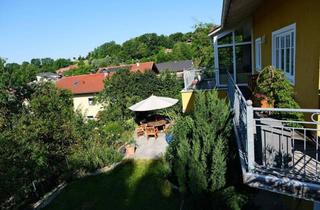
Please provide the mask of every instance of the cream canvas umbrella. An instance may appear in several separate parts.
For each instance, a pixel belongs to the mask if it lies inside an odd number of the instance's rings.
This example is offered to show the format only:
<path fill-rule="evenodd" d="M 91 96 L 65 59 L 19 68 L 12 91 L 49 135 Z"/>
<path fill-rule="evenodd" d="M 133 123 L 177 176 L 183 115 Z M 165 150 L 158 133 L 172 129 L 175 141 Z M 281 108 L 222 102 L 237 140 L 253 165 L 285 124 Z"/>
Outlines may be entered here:
<path fill-rule="evenodd" d="M 179 100 L 167 97 L 160 97 L 152 95 L 152 96 L 135 104 L 128 108 L 130 109 L 130 110 L 138 112 L 149 111 L 167 108 L 172 106 L 176 104 L 178 101 Z"/>

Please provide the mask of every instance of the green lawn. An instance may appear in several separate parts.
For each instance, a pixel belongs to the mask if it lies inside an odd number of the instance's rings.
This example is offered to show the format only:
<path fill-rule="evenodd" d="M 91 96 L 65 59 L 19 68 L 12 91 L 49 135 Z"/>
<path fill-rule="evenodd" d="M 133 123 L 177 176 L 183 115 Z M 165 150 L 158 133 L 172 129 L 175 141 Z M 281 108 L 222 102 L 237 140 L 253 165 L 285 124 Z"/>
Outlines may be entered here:
<path fill-rule="evenodd" d="M 111 172 L 97 176 L 87 177 L 76 181 L 71 184 L 45 209 L 50 210 L 70 210 L 74 209 L 79 210 L 110 209 L 119 210 L 126 209 L 135 210 L 179 209 L 179 194 L 171 189 L 170 184 L 161 175 L 162 167 L 163 163 L 160 161 L 144 161 L 128 161 L 119 166 Z"/>

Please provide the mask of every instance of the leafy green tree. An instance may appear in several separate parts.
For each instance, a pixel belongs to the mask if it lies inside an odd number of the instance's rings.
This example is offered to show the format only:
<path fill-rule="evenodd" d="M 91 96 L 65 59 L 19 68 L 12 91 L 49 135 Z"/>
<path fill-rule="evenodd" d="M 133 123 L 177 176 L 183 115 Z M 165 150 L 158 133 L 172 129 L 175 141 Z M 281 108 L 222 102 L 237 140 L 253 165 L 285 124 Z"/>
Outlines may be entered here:
<path fill-rule="evenodd" d="M 91 59 L 100 59 L 104 58 L 108 56 L 119 56 L 121 49 L 121 45 L 117 44 L 113 41 L 105 43 L 100 46 L 96 48 L 90 53 L 89 52 L 88 58 Z"/>
<path fill-rule="evenodd" d="M 212 43 L 208 37 L 209 32 L 212 30 L 213 25 L 211 24 L 199 24 L 195 26 L 195 31 L 192 33 L 191 38 L 192 42 L 192 46 L 194 53 L 193 59 L 196 66 L 201 67 L 212 67 L 213 63 L 214 56 L 213 55 L 213 48 Z"/>
<path fill-rule="evenodd" d="M 95 67 L 99 67 L 111 65 L 116 65 L 122 63 L 130 63 L 150 61 L 162 62 L 176 60 L 192 59 L 197 67 L 211 67 L 213 62 L 213 50 L 210 39 L 207 35 L 212 28 L 212 24 L 202 24 L 202 23 L 195 26 L 194 32 L 182 33 L 180 32 L 172 34 L 168 36 L 162 35 L 158 35 L 155 33 L 147 33 L 137 37 L 127 40 L 121 45 L 111 42 L 106 43 L 96 48 L 91 52 L 86 56 Z M 172 49 L 174 53 L 166 53 L 165 49 Z"/>
<path fill-rule="evenodd" d="M 183 42 L 179 42 L 174 45 L 172 53 L 172 58 L 175 60 L 188 60 L 193 58 L 193 50 L 190 44 Z"/>
<path fill-rule="evenodd" d="M 169 38 L 171 45 L 172 43 L 171 47 L 173 47 L 174 43 L 181 42 L 185 42 L 186 40 L 183 33 L 179 32 L 171 34 L 170 34 L 168 38 Z"/>
<path fill-rule="evenodd" d="M 127 58 L 125 59 L 130 63 L 135 62 L 140 59 L 147 57 L 148 53 L 148 48 L 147 44 L 139 40 L 138 36 L 137 38 L 131 39 L 123 43 L 122 48 L 122 53 L 125 53 Z M 131 62 L 130 61 L 131 59 Z"/>
<path fill-rule="evenodd" d="M 106 105 L 105 109 L 108 110 L 108 113 L 116 118 L 123 119 L 129 118 L 133 115 L 132 111 L 127 108 L 134 104 L 152 95 L 164 96 L 176 98 L 180 97 L 180 92 L 182 88 L 182 82 L 175 77 L 177 76 L 167 73 L 165 73 L 158 76 L 152 71 L 148 71 L 144 73 L 139 72 L 137 73 L 130 72 L 125 69 L 120 71 L 111 77 L 108 78 L 105 82 L 104 90 L 101 93 L 99 97 L 99 101 Z"/>
<path fill-rule="evenodd" d="M 158 53 L 154 56 L 153 60 L 157 63 L 160 63 L 169 61 L 174 60 L 173 57 L 172 53 L 170 52 L 166 52 L 166 49 L 165 48 L 161 48 Z"/>
<path fill-rule="evenodd" d="M 91 121 L 86 123 L 82 116 L 74 113 L 72 96 L 69 91 L 57 89 L 50 83 L 30 84 L 39 68 L 33 64 L 25 62 L 21 65 L 12 64 L 6 65 L 5 60 L 0 58 L 0 174 L 0 203 L 1 209 L 4 201 L 10 201 L 8 204 L 18 207 L 42 195 L 70 176 L 77 170 L 92 170 L 120 160 L 121 156 L 117 150 L 120 145 L 132 136 L 132 127 L 126 122 L 120 125 L 126 130 L 121 130 L 120 139 L 111 138 L 115 134 L 108 129 L 104 129 L 103 125 Z"/>
<path fill-rule="evenodd" d="M 65 67 L 73 64 L 73 63 L 70 59 L 60 58 L 56 60 L 55 60 L 53 65 L 55 70 L 57 70 L 57 69 Z"/>
<path fill-rule="evenodd" d="M 35 58 L 31 59 L 31 62 L 29 62 L 39 68 L 41 67 L 41 60 L 38 58 Z"/>
<path fill-rule="evenodd" d="M 46 72 L 53 72 L 57 69 L 54 69 L 54 59 L 50 58 L 42 58 L 41 61 L 41 71 Z"/>
<path fill-rule="evenodd" d="M 166 46 L 167 44 L 165 38 L 164 40 L 164 36 L 159 36 L 155 33 L 151 33 L 147 34 L 144 34 L 138 37 L 138 41 L 145 44 L 147 48 L 146 57 L 149 57 L 155 54 L 155 52 L 159 51 L 160 47 L 162 46 Z"/>
<path fill-rule="evenodd" d="M 78 139 L 75 127 L 73 121 L 73 104 L 71 94 L 64 90 L 58 90 L 50 83 L 40 85 L 35 87 L 35 91 L 32 95 L 28 104 L 22 107 L 23 111 L 13 117 L 12 122 L 13 127 L 3 130 L 0 135 L 0 168 L 5 170 L 0 173 L 0 178 L 5 184 L 1 186 L 1 192 L 6 192 L 4 197 L 13 196 L 17 203 L 28 197 L 33 195 L 33 187 L 32 182 L 36 183 L 36 187 L 47 186 L 47 182 L 56 183 L 68 170 L 66 158 L 70 152 L 71 147 Z"/>

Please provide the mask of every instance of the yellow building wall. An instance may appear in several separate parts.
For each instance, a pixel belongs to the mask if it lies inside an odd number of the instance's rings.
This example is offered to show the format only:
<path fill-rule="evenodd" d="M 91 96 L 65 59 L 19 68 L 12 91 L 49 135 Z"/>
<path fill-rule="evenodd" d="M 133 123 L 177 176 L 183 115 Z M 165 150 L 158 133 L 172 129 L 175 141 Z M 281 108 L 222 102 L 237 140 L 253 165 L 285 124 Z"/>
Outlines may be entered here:
<path fill-rule="evenodd" d="M 182 92 L 181 90 L 182 100 L 182 109 L 183 113 L 188 113 L 194 110 L 195 97 L 196 91 L 192 90 L 183 90 Z M 228 99 L 227 95 L 227 91 L 225 90 L 218 90 L 218 97 L 222 99 Z"/>
<path fill-rule="evenodd" d="M 95 97 L 94 96 L 93 94 L 86 94 L 84 95 L 74 95 L 73 97 L 74 111 L 79 110 L 83 116 L 88 117 L 86 116 L 91 116 L 96 117 L 97 113 L 102 110 L 102 105 L 98 103 L 96 103 L 93 105 L 89 105 L 89 101 L 87 100 L 91 97 Z"/>
<path fill-rule="evenodd" d="M 181 91 L 182 101 L 182 109 L 183 113 L 187 113 L 193 111 L 194 105 L 194 99 L 195 95 L 193 90 L 183 90 Z"/>
<path fill-rule="evenodd" d="M 299 0 L 267 0 L 258 8 L 253 16 L 253 30 L 254 40 L 259 37 L 265 37 L 265 42 L 261 45 L 262 63 L 263 67 L 272 64 L 272 32 L 289 25 L 296 23 L 296 56 L 295 83 L 294 87 L 296 94 L 296 99 L 302 108 L 319 108 L 319 98 L 318 93 L 320 88 L 319 71 L 320 45 L 320 11 L 319 13 L 320 4 L 320 0 L 307 0 L 303 1 Z"/>

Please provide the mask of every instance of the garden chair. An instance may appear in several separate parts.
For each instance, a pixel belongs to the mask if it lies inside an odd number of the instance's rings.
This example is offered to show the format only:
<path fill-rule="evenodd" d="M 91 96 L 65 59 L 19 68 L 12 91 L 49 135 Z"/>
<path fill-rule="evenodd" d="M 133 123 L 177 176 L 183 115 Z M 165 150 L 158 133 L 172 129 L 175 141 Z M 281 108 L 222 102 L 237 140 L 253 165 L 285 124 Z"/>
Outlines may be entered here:
<path fill-rule="evenodd" d="M 148 140 L 150 136 L 153 136 L 156 140 L 158 136 L 158 129 L 154 127 L 146 127 L 145 132 Z"/>
<path fill-rule="evenodd" d="M 147 123 L 140 123 L 140 126 L 138 127 L 141 127 L 145 132 L 146 126 L 147 128 Z"/>
<path fill-rule="evenodd" d="M 136 129 L 137 136 L 140 137 L 138 136 L 143 136 L 145 131 L 144 132 L 144 127 L 140 126 Z"/>

